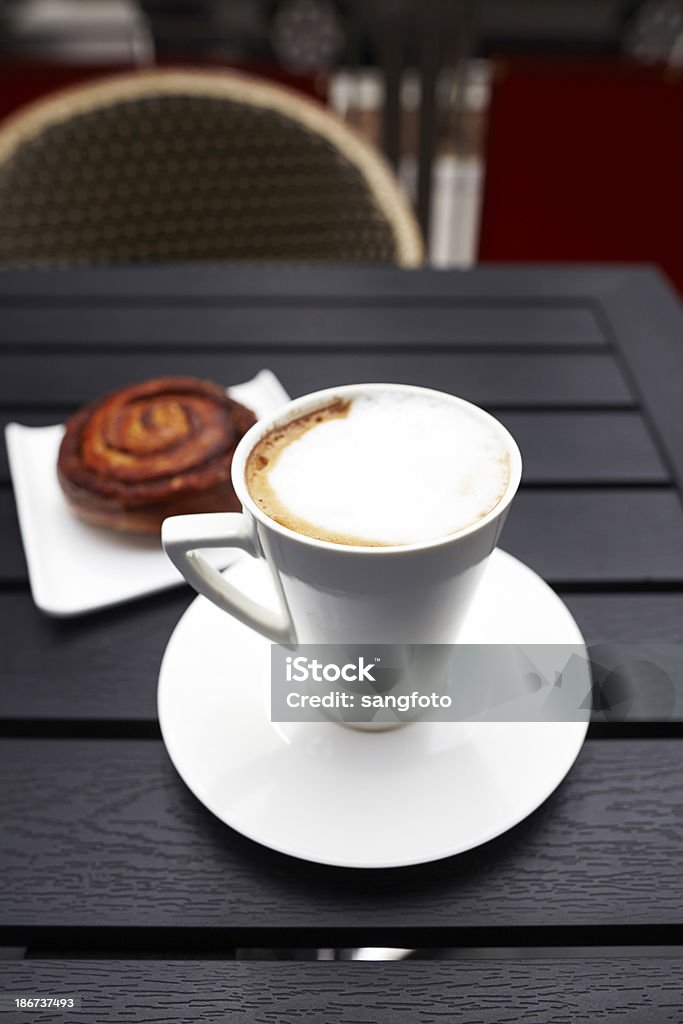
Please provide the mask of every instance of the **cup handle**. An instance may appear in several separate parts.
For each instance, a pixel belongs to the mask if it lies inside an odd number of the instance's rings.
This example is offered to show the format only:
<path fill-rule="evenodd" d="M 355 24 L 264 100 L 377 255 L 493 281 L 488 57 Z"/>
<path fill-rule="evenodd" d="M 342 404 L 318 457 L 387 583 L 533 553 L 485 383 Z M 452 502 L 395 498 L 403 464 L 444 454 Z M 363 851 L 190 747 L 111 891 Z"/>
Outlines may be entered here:
<path fill-rule="evenodd" d="M 274 611 L 253 600 L 227 581 L 200 553 L 200 549 L 225 547 L 242 549 L 255 558 L 264 557 L 250 521 L 243 513 L 207 513 L 169 517 L 162 523 L 162 544 L 169 558 L 194 589 L 246 625 L 256 630 L 275 643 L 290 645 L 295 641 L 295 630 L 288 611 L 280 594 L 280 611 Z"/>

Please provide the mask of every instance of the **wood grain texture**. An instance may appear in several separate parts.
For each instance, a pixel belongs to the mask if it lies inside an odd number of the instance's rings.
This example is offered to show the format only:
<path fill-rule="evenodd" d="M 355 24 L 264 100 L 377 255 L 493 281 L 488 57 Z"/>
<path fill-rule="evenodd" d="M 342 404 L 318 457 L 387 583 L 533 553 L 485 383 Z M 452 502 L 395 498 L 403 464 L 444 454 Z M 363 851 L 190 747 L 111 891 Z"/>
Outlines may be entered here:
<path fill-rule="evenodd" d="M 28 592 L 0 593 L 0 620 L 13 642 L 3 651 L 2 684 L 0 691 L 0 718 L 19 720 L 24 719 L 128 721 L 156 722 L 156 688 L 160 661 L 173 628 L 195 594 L 189 587 L 179 587 L 167 592 L 111 609 L 74 619 L 50 619 L 36 608 Z"/>
<path fill-rule="evenodd" d="M 524 482 L 536 484 L 605 483 L 665 483 L 669 476 L 640 413 L 610 411 L 596 413 L 536 412 L 503 412 L 497 416 L 508 428 L 516 439 L 523 456 Z"/>
<path fill-rule="evenodd" d="M 28 592 L 0 593 L 0 620 L 12 642 L 4 653 L 0 694 L 0 727 L 9 730 L 18 724 L 62 723 L 65 730 L 81 723 L 106 725 L 113 735 L 125 734 L 132 725 L 146 724 L 153 735 L 156 729 L 156 692 L 159 663 L 175 624 L 194 595 L 185 587 L 73 621 L 50 619 L 36 609 Z M 591 644 L 601 645 L 594 653 L 603 680 L 606 670 L 617 671 L 605 692 L 612 704 L 608 715 L 596 713 L 593 720 L 631 723 L 683 720 L 683 594 L 621 594 L 569 595 L 565 598 Z"/>
<path fill-rule="evenodd" d="M 229 384 L 247 380 L 266 366 L 273 370 L 293 397 L 340 383 L 390 381 L 438 388 L 487 406 L 498 405 L 525 407 L 568 404 L 588 408 L 595 405 L 620 407 L 632 403 L 632 397 L 613 358 L 608 355 L 572 355 L 490 354 L 484 359 L 474 354 L 438 353 L 318 353 L 314 358 L 304 352 L 260 353 L 255 345 L 251 353 L 174 354 L 169 351 L 121 356 L 67 353 L 54 360 L 33 354 L 0 354 L 0 404 L 18 408 L 23 404 L 32 411 L 41 404 L 77 404 L 133 382 L 164 375 L 193 375 Z"/>
<path fill-rule="evenodd" d="M 5 740 L 0 747 L 0 816 L 2 820 L 0 920 L 8 944 L 19 944 L 42 927 L 223 928 L 242 945 L 267 944 L 290 929 L 288 945 L 416 945 L 448 945 L 459 928 L 479 928 L 595 926 L 683 925 L 683 762 L 678 741 L 588 740 L 566 781 L 536 813 L 503 836 L 474 851 L 427 866 L 389 871 L 353 871 L 308 864 L 263 849 L 218 822 L 189 792 L 176 775 L 160 741 Z M 291 930 L 316 933 L 312 942 L 299 932 L 293 943 Z"/>
<path fill-rule="evenodd" d="M 683 417 L 681 413 L 683 390 L 683 306 L 662 274 L 652 274 L 638 282 L 638 287 L 629 287 L 626 280 L 618 291 L 605 297 L 603 304 L 604 316 L 616 340 L 633 391 L 641 400 L 653 430 L 658 436 L 679 487 L 683 494 Z"/>
<path fill-rule="evenodd" d="M 544 490 L 520 492 L 512 505 L 501 539 L 502 547 L 514 554 L 550 582 L 637 582 L 668 581 L 683 582 L 683 515 L 679 498 L 674 490 L 642 491 L 617 488 L 613 490 L 560 491 Z"/>
<path fill-rule="evenodd" d="M 632 643 L 683 644 L 683 593 L 660 594 L 647 592 L 633 594 L 616 592 L 608 593 L 570 593 L 561 595 L 577 620 L 588 644 L 607 643 Z"/>
<path fill-rule="evenodd" d="M 313 303 L 261 304 L 240 307 L 203 304 L 199 310 L 191 304 L 134 304 L 123 302 L 65 307 L 46 304 L 29 307 L 4 304 L 0 312 L 3 332 L 2 345 L 38 345 L 53 351 L 74 345 L 90 348 L 95 338 L 99 347 L 117 349 L 182 347 L 191 351 L 203 347 L 231 348 L 265 344 L 271 347 L 312 345 L 316 350 L 338 346 L 366 346 L 383 348 L 409 345 L 417 349 L 424 345 L 534 346 L 539 348 L 605 346 L 605 339 L 592 310 L 586 307 L 500 306 L 493 307 L 419 300 L 406 293 L 401 301 L 380 300 L 374 304 L 329 303 L 322 307 Z"/>
<path fill-rule="evenodd" d="M 457 1024 L 500 1024 L 511 1020 L 526 1024 L 615 1022 L 619 1024 L 666 1024 L 679 1021 L 678 1009 L 683 1001 L 683 966 L 680 959 L 602 956 L 555 960 L 550 956 L 543 959 L 430 961 L 391 963 L 352 963 L 240 962 L 67 960 L 8 963 L 0 966 L 0 984 L 3 992 L 68 992 L 81 994 L 82 1012 L 69 1014 L 68 1020 L 96 1020 L 101 1024 L 128 1022 L 167 1024 L 196 1024 L 200 1021 L 221 1024 L 316 1024 L 332 1020 L 337 1024 L 424 1024 L 443 1020 Z M 24 1024 L 31 1016 L 25 1012 L 2 1015 L 7 1024 Z M 36 1019 L 65 1019 L 46 1013 Z"/>

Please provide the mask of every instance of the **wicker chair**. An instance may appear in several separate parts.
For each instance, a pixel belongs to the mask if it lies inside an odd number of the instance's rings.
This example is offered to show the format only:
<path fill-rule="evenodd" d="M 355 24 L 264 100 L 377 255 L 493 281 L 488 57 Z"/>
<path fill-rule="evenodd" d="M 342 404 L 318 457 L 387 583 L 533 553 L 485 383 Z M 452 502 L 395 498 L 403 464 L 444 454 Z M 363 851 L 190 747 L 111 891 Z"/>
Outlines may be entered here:
<path fill-rule="evenodd" d="M 382 262 L 414 267 L 422 262 L 422 243 L 416 221 L 390 170 L 373 150 L 325 109 L 288 90 L 236 73 L 161 70 L 121 75 L 69 89 L 19 111 L 0 127 L 0 265 L 59 265 L 202 260 L 276 260 Z"/>

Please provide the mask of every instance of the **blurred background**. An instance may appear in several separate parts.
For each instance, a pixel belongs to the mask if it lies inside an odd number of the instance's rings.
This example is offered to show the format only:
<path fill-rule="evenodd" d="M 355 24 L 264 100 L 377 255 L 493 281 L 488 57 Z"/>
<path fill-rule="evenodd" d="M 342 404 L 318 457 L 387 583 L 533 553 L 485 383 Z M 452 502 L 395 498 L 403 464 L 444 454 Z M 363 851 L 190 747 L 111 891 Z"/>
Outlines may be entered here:
<path fill-rule="evenodd" d="M 424 236 L 428 262 L 439 267 L 466 266 L 488 261 L 653 261 L 683 290 L 683 0 L 294 0 L 0 0 L 0 121 L 27 102 L 67 85 L 126 69 L 171 65 L 239 68 L 302 91 L 337 112 L 382 151 L 409 192 Z"/>

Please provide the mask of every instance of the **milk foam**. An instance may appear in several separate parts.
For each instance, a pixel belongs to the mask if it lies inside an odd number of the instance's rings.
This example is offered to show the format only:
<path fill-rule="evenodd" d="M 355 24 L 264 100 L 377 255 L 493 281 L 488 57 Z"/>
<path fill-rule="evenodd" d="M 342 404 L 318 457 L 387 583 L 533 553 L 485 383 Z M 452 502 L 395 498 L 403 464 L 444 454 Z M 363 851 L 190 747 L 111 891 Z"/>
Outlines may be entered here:
<path fill-rule="evenodd" d="M 260 502 L 271 517 L 309 535 L 348 544 L 395 545 L 415 543 L 452 534 L 479 520 L 497 504 L 506 489 L 509 476 L 509 460 L 503 441 L 494 430 L 463 408 L 430 395 L 381 391 L 353 396 L 346 414 L 315 422 L 301 434 L 286 442 L 265 467 L 270 502 Z"/>

